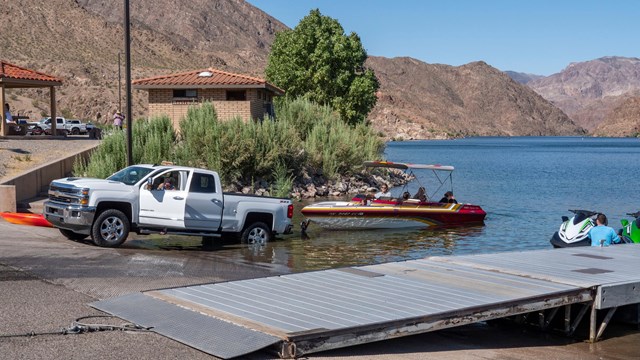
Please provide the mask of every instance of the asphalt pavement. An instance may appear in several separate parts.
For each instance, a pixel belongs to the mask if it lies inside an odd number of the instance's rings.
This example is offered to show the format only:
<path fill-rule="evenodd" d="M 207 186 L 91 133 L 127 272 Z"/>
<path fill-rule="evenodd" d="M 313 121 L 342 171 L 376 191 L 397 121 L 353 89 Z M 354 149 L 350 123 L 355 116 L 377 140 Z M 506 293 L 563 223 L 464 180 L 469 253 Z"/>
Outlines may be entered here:
<path fill-rule="evenodd" d="M 210 359 L 214 357 L 152 332 L 135 330 L 124 320 L 107 316 L 87 305 L 95 301 L 134 292 L 162 288 L 277 275 L 288 270 L 253 262 L 243 255 L 242 246 L 223 246 L 219 248 L 203 248 L 198 244 L 176 248 L 151 246 L 149 241 L 135 237 L 117 249 L 98 248 L 89 242 L 74 242 L 62 237 L 56 229 L 9 224 L 0 218 L 0 359 L 59 359 L 70 358 L 113 359 Z M 637 359 L 640 352 L 640 331 L 632 325 L 610 325 L 602 341 L 592 344 L 553 333 L 544 333 L 532 328 L 502 324 L 481 324 L 384 341 L 309 355 L 308 359 L 503 359 Z M 251 359 L 276 359 L 274 353 L 258 352 L 244 358 Z M 100 331 L 73 333 L 86 326 Z"/>

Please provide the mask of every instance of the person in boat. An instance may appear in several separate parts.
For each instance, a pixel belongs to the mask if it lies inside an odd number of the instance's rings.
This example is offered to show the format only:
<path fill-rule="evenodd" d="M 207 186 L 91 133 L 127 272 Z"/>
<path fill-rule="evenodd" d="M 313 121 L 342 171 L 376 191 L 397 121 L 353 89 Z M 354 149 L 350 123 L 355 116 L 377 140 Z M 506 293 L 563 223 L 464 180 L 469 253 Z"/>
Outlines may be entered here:
<path fill-rule="evenodd" d="M 444 195 L 444 197 L 438 202 L 443 203 L 458 203 L 454 196 L 452 191 L 447 191 Z"/>
<path fill-rule="evenodd" d="M 382 184 L 380 188 L 380 191 L 375 194 L 375 199 L 385 198 L 389 198 L 391 197 L 391 193 L 389 192 L 388 185 L 386 184 Z"/>
<path fill-rule="evenodd" d="M 413 199 L 416 199 L 421 201 L 422 202 L 426 202 L 428 199 L 425 187 L 419 187 L 419 188 L 415 195 L 414 193 Z"/>
<path fill-rule="evenodd" d="M 596 216 L 596 226 L 590 229 L 588 235 L 590 237 L 592 246 L 608 246 L 615 243 L 620 243 L 621 241 L 620 237 L 618 236 L 613 228 L 607 226 L 608 223 L 607 218 L 604 214 L 601 213 Z"/>

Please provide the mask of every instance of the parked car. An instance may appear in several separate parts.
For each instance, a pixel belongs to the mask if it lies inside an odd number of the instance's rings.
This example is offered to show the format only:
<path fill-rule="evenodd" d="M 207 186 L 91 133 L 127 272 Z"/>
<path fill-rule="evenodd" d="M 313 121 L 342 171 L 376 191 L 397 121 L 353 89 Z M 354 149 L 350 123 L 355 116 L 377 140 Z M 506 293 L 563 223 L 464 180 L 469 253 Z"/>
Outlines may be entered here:
<path fill-rule="evenodd" d="M 125 241 L 131 231 L 141 234 L 159 233 L 199 236 L 208 241 L 224 236 L 239 237 L 243 242 L 261 244 L 269 241 L 277 234 L 289 234 L 292 228 L 293 205 L 291 199 L 229 193 L 223 193 L 218 173 L 210 170 L 186 167 L 159 165 L 134 165 L 121 170 L 104 180 L 91 178 L 65 178 L 52 181 L 49 187 L 49 198 L 44 204 L 44 217 L 66 237 L 72 240 L 82 240 L 90 235 L 95 245 L 106 247 L 118 247 Z"/>

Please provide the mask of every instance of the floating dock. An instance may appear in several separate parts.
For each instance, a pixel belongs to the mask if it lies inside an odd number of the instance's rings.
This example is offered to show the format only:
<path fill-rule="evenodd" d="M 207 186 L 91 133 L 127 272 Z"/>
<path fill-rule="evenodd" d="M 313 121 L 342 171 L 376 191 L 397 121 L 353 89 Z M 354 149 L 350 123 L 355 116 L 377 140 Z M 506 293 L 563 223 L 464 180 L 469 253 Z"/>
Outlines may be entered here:
<path fill-rule="evenodd" d="M 429 257 L 424 259 L 292 274 L 263 278 L 148 291 L 100 301 L 90 306 L 154 330 L 158 333 L 220 358 L 234 358 L 266 348 L 274 350 L 283 358 L 292 358 L 315 352 L 454 327 L 483 321 L 533 313 L 541 327 L 548 327 L 559 312 L 563 317 L 562 328 L 571 335 L 586 314 L 590 324 L 589 340 L 595 343 L 601 336 L 618 306 L 640 303 L 640 246 L 631 244 L 607 247 L 586 247 L 460 256 Z M 598 310 L 605 310 L 601 324 L 596 323 Z"/>

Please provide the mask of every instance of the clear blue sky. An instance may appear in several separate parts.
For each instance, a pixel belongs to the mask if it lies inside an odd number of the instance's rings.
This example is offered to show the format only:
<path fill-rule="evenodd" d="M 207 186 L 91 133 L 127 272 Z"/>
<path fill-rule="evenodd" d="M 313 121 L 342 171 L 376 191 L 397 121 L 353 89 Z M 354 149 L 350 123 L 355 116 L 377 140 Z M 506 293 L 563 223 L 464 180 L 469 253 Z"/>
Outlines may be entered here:
<path fill-rule="evenodd" d="M 464 0 L 422 0 L 247 0 L 252 4 L 292 28 L 313 9 L 318 8 L 322 14 L 338 20 L 347 33 L 357 33 L 369 55 L 392 57 L 408 56 L 430 63 L 458 65 L 481 60 L 501 70 L 510 70 L 541 75 L 549 75 L 559 72 L 570 63 L 591 60 L 605 56 L 640 57 L 640 1 L 628 0 Z"/>

